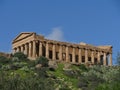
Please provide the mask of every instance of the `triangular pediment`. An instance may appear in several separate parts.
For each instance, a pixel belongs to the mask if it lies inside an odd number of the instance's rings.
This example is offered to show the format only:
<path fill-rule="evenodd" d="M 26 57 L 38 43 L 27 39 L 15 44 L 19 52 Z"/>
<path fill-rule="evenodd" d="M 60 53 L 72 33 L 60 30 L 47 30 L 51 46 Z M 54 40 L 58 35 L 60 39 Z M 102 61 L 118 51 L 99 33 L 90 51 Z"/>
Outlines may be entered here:
<path fill-rule="evenodd" d="M 24 33 L 20 33 L 13 41 L 14 42 L 21 40 L 30 36 L 34 34 L 33 32 L 22 32 Z"/>

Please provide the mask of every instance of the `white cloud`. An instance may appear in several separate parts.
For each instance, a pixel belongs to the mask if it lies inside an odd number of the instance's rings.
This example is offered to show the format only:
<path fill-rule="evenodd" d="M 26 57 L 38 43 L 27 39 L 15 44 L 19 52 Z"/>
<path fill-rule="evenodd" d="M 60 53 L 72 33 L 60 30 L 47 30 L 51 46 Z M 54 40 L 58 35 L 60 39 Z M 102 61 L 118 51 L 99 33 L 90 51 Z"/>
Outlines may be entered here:
<path fill-rule="evenodd" d="M 48 39 L 61 41 L 65 40 L 64 39 L 63 32 L 61 28 L 62 27 L 55 27 L 57 28 L 53 28 L 51 33 L 45 37 Z"/>

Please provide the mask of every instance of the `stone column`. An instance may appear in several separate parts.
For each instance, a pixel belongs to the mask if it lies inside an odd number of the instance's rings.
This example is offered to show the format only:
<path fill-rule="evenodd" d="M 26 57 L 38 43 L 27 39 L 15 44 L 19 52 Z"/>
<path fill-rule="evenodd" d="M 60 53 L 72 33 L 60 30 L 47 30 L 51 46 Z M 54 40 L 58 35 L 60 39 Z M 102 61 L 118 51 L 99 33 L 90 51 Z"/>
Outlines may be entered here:
<path fill-rule="evenodd" d="M 86 48 L 85 53 L 85 63 L 89 62 L 88 61 L 88 50 Z"/>
<path fill-rule="evenodd" d="M 39 56 L 42 56 L 42 42 L 40 42 L 39 45 Z"/>
<path fill-rule="evenodd" d="M 29 46 L 29 55 L 27 56 L 32 57 L 32 43 L 30 41 Z"/>
<path fill-rule="evenodd" d="M 75 48 L 73 46 L 72 58 L 72 63 L 75 63 Z"/>
<path fill-rule="evenodd" d="M 107 66 L 106 65 L 106 61 L 107 57 L 106 58 L 106 53 L 104 53 L 104 55 L 103 59 L 104 57 L 103 61 L 103 65 Z"/>
<path fill-rule="evenodd" d="M 98 61 L 99 64 L 100 62 L 100 54 L 99 50 L 97 55 Z"/>
<path fill-rule="evenodd" d="M 17 51 L 14 49 L 16 48 L 12 49 L 12 54 L 13 54 Z"/>
<path fill-rule="evenodd" d="M 81 63 L 82 62 L 81 58 L 82 59 L 81 53 L 81 49 L 79 49 L 79 53 L 78 58 L 79 56 L 79 61 L 77 62 Z"/>
<path fill-rule="evenodd" d="M 55 47 L 54 43 L 53 46 L 52 50 L 53 48 L 52 52 L 53 50 L 53 60 L 57 59 L 56 58 Z"/>
<path fill-rule="evenodd" d="M 36 43 L 37 42 L 33 41 L 33 58 L 36 58 Z"/>
<path fill-rule="evenodd" d="M 94 51 L 92 51 L 91 54 L 92 64 L 94 64 Z"/>
<path fill-rule="evenodd" d="M 19 46 L 17 49 L 17 52 L 21 52 L 21 48 Z"/>
<path fill-rule="evenodd" d="M 67 49 L 69 49 L 67 45 L 66 48 L 66 62 L 69 62 L 69 50 Z"/>
<path fill-rule="evenodd" d="M 17 52 L 19 52 L 19 48 L 17 46 L 16 51 Z"/>
<path fill-rule="evenodd" d="M 17 48 L 14 48 L 13 51 L 13 53 L 16 53 L 17 52 Z"/>
<path fill-rule="evenodd" d="M 25 54 L 28 55 L 28 47 L 26 43 L 25 46 Z"/>
<path fill-rule="evenodd" d="M 62 46 L 60 44 L 59 49 L 59 60 L 62 60 Z"/>
<path fill-rule="evenodd" d="M 23 45 L 19 48 L 21 48 L 21 52 L 24 53 L 23 46 Z"/>
<path fill-rule="evenodd" d="M 109 66 L 112 66 L 112 54 L 108 55 L 110 56 L 110 59 Z"/>
<path fill-rule="evenodd" d="M 49 45 L 50 44 L 46 43 L 46 58 L 49 58 Z"/>

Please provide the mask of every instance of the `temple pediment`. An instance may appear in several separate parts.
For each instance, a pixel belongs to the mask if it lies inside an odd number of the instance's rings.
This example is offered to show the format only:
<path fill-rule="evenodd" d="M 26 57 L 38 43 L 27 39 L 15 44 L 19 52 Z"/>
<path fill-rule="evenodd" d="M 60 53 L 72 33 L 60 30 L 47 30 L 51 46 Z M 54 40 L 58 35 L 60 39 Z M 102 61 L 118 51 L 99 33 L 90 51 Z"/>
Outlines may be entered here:
<path fill-rule="evenodd" d="M 23 32 L 19 34 L 13 41 L 14 42 L 24 39 L 34 34 L 33 32 Z"/>

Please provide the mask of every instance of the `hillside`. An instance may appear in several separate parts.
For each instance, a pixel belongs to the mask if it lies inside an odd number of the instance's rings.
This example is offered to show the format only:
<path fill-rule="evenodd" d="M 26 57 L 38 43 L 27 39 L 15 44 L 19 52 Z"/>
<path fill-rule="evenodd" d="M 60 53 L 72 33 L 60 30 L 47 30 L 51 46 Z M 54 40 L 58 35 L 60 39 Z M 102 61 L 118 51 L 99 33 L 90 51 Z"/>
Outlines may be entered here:
<path fill-rule="evenodd" d="M 118 66 L 114 67 L 109 67 L 97 65 L 95 66 L 87 67 L 84 65 L 72 65 L 68 63 L 57 63 L 53 61 L 48 61 L 45 57 L 41 57 L 34 61 L 29 60 L 26 55 L 25 55 L 21 53 L 15 53 L 12 58 L 7 58 L 3 56 L 0 56 L 0 90 L 120 90 L 120 67 Z"/>
<path fill-rule="evenodd" d="M 2 52 L 0 52 L 0 56 L 5 56 L 3 57 L 10 58 L 11 56 L 11 54 L 6 53 Z"/>

